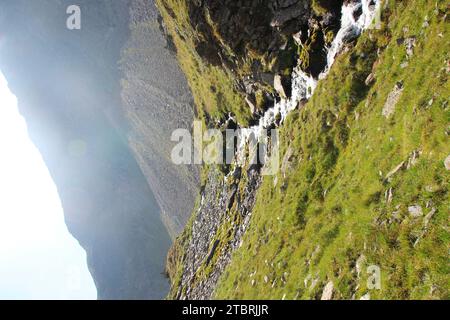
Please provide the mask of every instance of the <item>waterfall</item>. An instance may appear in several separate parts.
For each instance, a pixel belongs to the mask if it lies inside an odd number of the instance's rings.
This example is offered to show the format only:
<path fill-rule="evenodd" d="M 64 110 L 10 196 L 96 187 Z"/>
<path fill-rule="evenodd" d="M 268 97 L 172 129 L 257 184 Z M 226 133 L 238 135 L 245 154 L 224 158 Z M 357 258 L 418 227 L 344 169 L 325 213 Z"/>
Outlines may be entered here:
<path fill-rule="evenodd" d="M 292 74 L 292 96 L 288 99 L 282 99 L 274 104 L 272 108 L 268 109 L 260 119 L 257 125 L 247 128 L 242 128 L 239 135 L 236 158 L 236 164 L 240 166 L 244 164 L 245 160 L 245 147 L 251 137 L 259 141 L 261 139 L 263 131 L 277 123 L 277 119 L 280 119 L 280 123 L 283 123 L 290 111 L 294 110 L 302 101 L 307 101 L 313 94 L 317 84 L 318 79 L 316 79 L 302 70 L 300 65 L 296 65 Z M 379 10 L 380 0 L 356 0 L 343 4 L 341 12 L 341 26 L 332 43 L 327 50 L 327 65 L 319 76 L 319 80 L 325 78 L 334 62 L 336 57 L 343 48 L 345 44 L 359 36 L 364 30 L 370 27 L 377 12 Z"/>
<path fill-rule="evenodd" d="M 320 78 L 325 77 L 333 64 L 337 55 L 348 41 L 352 40 L 359 36 L 361 32 L 370 27 L 380 5 L 380 1 L 368 0 L 359 0 L 361 1 L 351 2 L 343 5 L 341 12 L 341 27 L 331 45 L 328 49 L 327 58 L 327 65 L 325 69 L 319 77 Z M 356 15 L 360 12 L 359 16 Z"/>

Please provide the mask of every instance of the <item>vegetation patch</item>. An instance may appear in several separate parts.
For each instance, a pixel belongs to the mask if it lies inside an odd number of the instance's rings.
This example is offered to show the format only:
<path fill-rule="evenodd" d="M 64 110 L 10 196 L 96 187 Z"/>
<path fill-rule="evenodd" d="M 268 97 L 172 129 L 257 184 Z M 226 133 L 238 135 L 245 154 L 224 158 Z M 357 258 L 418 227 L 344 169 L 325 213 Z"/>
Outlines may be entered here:
<path fill-rule="evenodd" d="M 448 261 L 449 174 L 443 162 L 450 153 L 449 136 L 450 111 L 448 107 L 449 85 L 448 7 L 442 2 L 414 1 L 390 1 L 383 13 L 381 29 L 369 30 L 359 39 L 355 47 L 340 56 L 326 79 L 320 82 L 313 97 L 302 110 L 293 112 L 281 129 L 282 151 L 292 149 L 296 162 L 289 172 L 275 177 L 265 177 L 259 191 L 250 227 L 245 235 L 242 247 L 236 251 L 216 290 L 216 298 L 231 299 L 303 299 L 320 298 L 326 284 L 331 281 L 334 285 L 332 297 L 337 300 L 366 297 L 385 299 L 448 299 L 449 268 Z M 399 81 L 404 88 L 391 117 L 383 117 L 382 111 L 389 94 Z M 379 266 L 381 274 L 381 289 L 369 289 L 367 267 Z M 412 55 L 404 40 L 412 37 L 415 41 Z"/>

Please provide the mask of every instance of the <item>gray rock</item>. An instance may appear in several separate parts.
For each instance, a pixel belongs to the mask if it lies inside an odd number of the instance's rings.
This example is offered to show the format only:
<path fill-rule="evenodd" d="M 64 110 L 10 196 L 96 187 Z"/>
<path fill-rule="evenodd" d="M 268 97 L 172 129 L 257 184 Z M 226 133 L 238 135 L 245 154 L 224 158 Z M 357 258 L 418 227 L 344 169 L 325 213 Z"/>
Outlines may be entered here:
<path fill-rule="evenodd" d="M 450 170 L 450 154 L 444 161 L 444 163 L 446 170 Z"/>
<path fill-rule="evenodd" d="M 288 7 L 289 8 L 284 8 L 276 12 L 270 24 L 273 27 L 281 27 L 291 20 L 299 18 L 302 20 L 306 20 L 309 18 L 306 16 L 308 12 L 306 8 L 306 3 L 305 1 L 305 5 L 299 5 Z"/>
<path fill-rule="evenodd" d="M 404 40 L 405 50 L 406 48 L 407 57 L 410 58 L 413 54 L 414 53 L 413 50 L 416 44 L 416 37 L 412 36 L 414 37 L 409 37 Z"/>
<path fill-rule="evenodd" d="M 401 83 L 397 83 L 394 87 L 393 89 L 388 96 L 382 111 L 382 115 L 386 118 L 388 118 L 394 113 L 396 104 L 397 104 L 400 98 L 404 88 L 402 84 Z"/>
<path fill-rule="evenodd" d="M 181 283 L 179 287 L 184 289 L 185 295 L 177 298 L 194 299 L 211 299 L 220 277 L 231 260 L 231 255 L 242 243 L 242 238 L 249 224 L 257 190 L 261 181 L 259 171 L 250 169 L 247 173 L 247 178 L 244 185 L 237 185 L 242 173 L 242 168 L 237 168 L 228 174 L 227 182 L 234 178 L 234 182 L 230 185 L 224 180 L 222 175 L 217 168 L 212 168 L 209 172 L 202 196 L 203 200 L 194 219 L 191 236 L 186 244 L 183 261 Z M 232 224 L 232 239 L 218 249 L 214 242 L 221 225 L 230 219 L 230 213 L 227 209 L 231 206 L 242 216 L 238 223 Z M 194 281 L 196 272 L 209 261 L 205 257 L 214 257 L 214 264 L 210 266 L 212 270 L 207 278 L 200 281 Z M 256 285 L 256 269 L 250 273 L 251 285 Z"/>
<path fill-rule="evenodd" d="M 423 211 L 421 206 L 419 205 L 408 206 L 408 212 L 409 212 L 411 216 L 415 217 L 419 217 L 423 215 Z"/>
<path fill-rule="evenodd" d="M 279 75 L 275 75 L 274 80 L 274 88 L 277 92 L 281 98 L 286 99 L 287 97 L 285 89 L 282 82 L 282 77 Z"/>
<path fill-rule="evenodd" d="M 327 283 L 323 291 L 321 298 L 321 300 L 331 300 L 333 295 L 334 289 L 334 285 L 332 281 L 331 281 Z"/>

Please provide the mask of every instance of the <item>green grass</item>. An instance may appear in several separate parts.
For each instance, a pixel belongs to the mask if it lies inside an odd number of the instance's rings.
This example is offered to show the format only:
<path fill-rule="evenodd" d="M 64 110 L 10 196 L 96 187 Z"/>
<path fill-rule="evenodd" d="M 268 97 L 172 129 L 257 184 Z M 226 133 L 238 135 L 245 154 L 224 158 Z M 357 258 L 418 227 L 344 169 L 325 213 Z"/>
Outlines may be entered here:
<path fill-rule="evenodd" d="M 205 119 L 205 113 L 212 117 L 220 118 L 229 111 L 235 114 L 239 123 L 246 125 L 250 119 L 250 112 L 242 94 L 236 89 L 235 78 L 231 71 L 221 66 L 214 66 L 207 63 L 199 56 L 195 49 L 196 43 L 202 40 L 202 36 L 191 23 L 188 14 L 188 0 L 157 0 L 156 3 L 163 17 L 165 23 L 177 49 L 177 56 L 181 67 L 186 76 L 191 89 L 200 119 Z"/>
<path fill-rule="evenodd" d="M 449 135 L 450 125 L 448 70 L 449 52 L 449 25 L 441 13 L 449 10 L 443 1 L 391 1 L 383 16 L 382 30 L 369 30 L 359 39 L 356 47 L 338 58 L 327 78 L 320 82 L 314 96 L 304 108 L 291 114 L 281 130 L 282 154 L 290 147 L 294 149 L 295 164 L 285 180 L 280 172 L 276 187 L 273 177 L 266 177 L 259 191 L 250 227 L 245 236 L 242 247 L 235 252 L 231 263 L 222 277 L 216 292 L 216 298 L 231 299 L 295 299 L 320 298 L 324 286 L 330 279 L 334 283 L 336 299 L 358 298 L 370 291 L 371 299 L 449 299 L 448 229 L 449 199 L 449 173 L 442 162 L 450 153 Z M 388 120 L 381 115 L 386 98 L 399 80 L 403 82 L 404 90 L 392 116 Z M 369 290 L 366 285 L 368 264 L 381 267 L 381 290 Z M 385 175 L 416 151 L 421 150 L 416 165 L 398 171 L 388 182 Z M 425 215 L 434 207 L 436 212 L 425 229 L 423 217 L 413 218 L 406 208 L 416 204 L 422 207 Z M 407 60 L 405 47 L 397 39 L 414 35 L 418 40 L 406 67 L 399 66 Z M 366 260 L 359 278 L 355 270 L 356 261 L 363 254 Z M 368 87 L 364 83 L 374 64 L 376 81 Z M 392 203 L 386 200 L 385 194 L 391 187 L 393 191 Z M 427 17 L 429 26 L 422 26 Z"/>

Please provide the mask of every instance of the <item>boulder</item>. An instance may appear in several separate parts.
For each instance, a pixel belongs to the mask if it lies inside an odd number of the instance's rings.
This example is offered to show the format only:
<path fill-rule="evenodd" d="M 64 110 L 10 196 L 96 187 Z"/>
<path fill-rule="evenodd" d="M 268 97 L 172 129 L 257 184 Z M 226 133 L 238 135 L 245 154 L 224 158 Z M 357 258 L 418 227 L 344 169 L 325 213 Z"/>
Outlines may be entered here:
<path fill-rule="evenodd" d="M 290 82 L 290 77 L 284 77 L 280 75 L 275 75 L 274 80 L 274 88 L 278 94 L 281 98 L 286 99 L 290 96 L 291 91 Z"/>
<path fill-rule="evenodd" d="M 394 113 L 396 104 L 397 104 L 403 91 L 403 86 L 401 82 L 398 82 L 388 96 L 382 111 L 382 115 L 386 118 L 388 118 Z"/>

